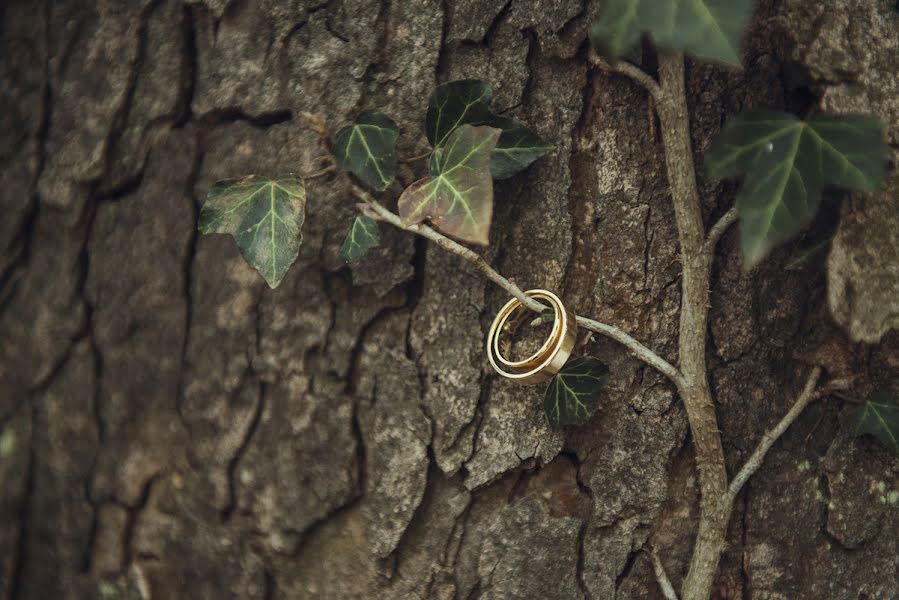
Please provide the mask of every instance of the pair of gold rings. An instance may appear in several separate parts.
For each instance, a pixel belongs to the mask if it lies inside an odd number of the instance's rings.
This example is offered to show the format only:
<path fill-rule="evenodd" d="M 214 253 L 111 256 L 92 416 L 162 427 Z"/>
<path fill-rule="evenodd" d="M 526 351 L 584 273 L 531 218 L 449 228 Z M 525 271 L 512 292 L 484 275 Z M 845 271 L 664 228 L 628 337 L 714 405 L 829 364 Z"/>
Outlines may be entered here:
<path fill-rule="evenodd" d="M 575 343 L 577 327 L 575 316 L 565 308 L 558 296 L 551 292 L 539 288 L 525 292 L 528 297 L 548 303 L 554 314 L 554 323 L 551 333 L 538 351 L 524 360 L 512 361 L 507 358 L 511 350 L 513 336 L 531 313 L 518 299 L 514 298 L 504 305 L 497 315 L 492 324 L 487 337 L 487 350 L 488 358 L 494 370 L 504 377 L 520 384 L 535 384 L 548 380 L 562 368 L 570 356 Z"/>

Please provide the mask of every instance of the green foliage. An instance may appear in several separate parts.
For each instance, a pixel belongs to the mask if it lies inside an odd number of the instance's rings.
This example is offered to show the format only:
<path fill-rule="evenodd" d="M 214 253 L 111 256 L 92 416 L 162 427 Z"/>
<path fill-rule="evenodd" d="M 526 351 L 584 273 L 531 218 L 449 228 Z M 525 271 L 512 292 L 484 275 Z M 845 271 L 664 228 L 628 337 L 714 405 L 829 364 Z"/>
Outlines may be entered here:
<path fill-rule="evenodd" d="M 492 218 L 493 202 L 492 171 L 497 179 L 509 177 L 547 152 L 550 148 L 538 136 L 513 119 L 492 115 L 489 108 L 493 90 L 484 81 L 460 80 L 438 86 L 431 95 L 426 120 L 426 133 L 434 148 L 430 162 L 430 176 L 412 184 L 402 195 L 399 202 L 401 215 L 407 223 L 430 220 L 435 227 L 462 240 L 486 245 Z M 305 216 L 306 193 L 303 180 L 289 176 L 273 181 L 257 176 L 248 177 L 218 182 L 209 193 L 199 219 L 199 227 L 202 233 L 232 233 L 246 260 L 261 273 L 272 288 L 278 285 L 297 256 L 302 237 L 301 229 Z M 391 119 L 378 111 L 363 111 L 354 122 L 339 129 L 335 134 L 333 148 L 337 164 L 376 190 L 384 190 L 395 180 L 397 168 L 396 145 L 399 129 Z M 378 227 L 369 217 L 359 217 L 353 223 L 340 251 L 346 262 L 354 262 L 379 243 Z M 475 128 L 470 124 L 495 124 Z"/>
<path fill-rule="evenodd" d="M 15 449 L 16 443 L 16 430 L 10 427 L 0 432 L 0 460 L 8 458 Z"/>
<path fill-rule="evenodd" d="M 493 209 L 493 186 L 490 171 L 490 159 L 500 134 L 498 129 L 485 126 L 462 125 L 454 130 L 444 148 L 437 149 L 431 162 L 431 175 L 412 184 L 401 195 L 398 202 L 398 208 L 401 219 L 406 223 L 419 223 L 428 219 L 440 230 L 461 240 L 483 245 L 487 244 Z"/>
<path fill-rule="evenodd" d="M 515 120 L 505 117 L 495 116 L 487 123 L 492 127 L 498 128 L 502 131 L 491 159 L 490 169 L 493 178 L 498 180 L 509 178 L 526 167 L 549 151 L 551 147 L 531 131 Z"/>
<path fill-rule="evenodd" d="M 272 289 L 280 283 L 289 267 L 296 259 L 302 239 L 301 228 L 305 218 L 306 190 L 302 179 L 292 175 L 286 175 L 273 180 L 254 175 L 242 178 L 220 181 L 216 183 L 208 194 L 199 216 L 199 229 L 201 233 L 230 233 L 234 238 L 243 256 L 263 277 Z"/>
<path fill-rule="evenodd" d="M 799 271 L 811 264 L 813 265 L 818 263 L 826 257 L 826 252 L 829 250 L 832 240 L 828 238 L 800 249 L 794 253 L 784 266 L 784 271 Z"/>
<path fill-rule="evenodd" d="M 706 167 L 713 177 L 723 178 L 745 173 L 745 179 L 736 201 L 740 214 L 740 232 L 745 268 L 752 268 L 775 246 L 795 236 L 815 215 L 820 204 L 822 188 L 829 185 L 871 192 L 876 190 L 885 177 L 887 151 L 880 123 L 875 119 L 858 116 L 817 115 L 804 122 L 789 113 L 754 109 L 729 120 L 706 154 Z"/>
<path fill-rule="evenodd" d="M 569 361 L 551 380 L 545 394 L 544 409 L 550 424 L 553 428 L 569 425 L 582 425 L 593 415 L 598 405 L 599 393 L 604 386 L 608 377 L 608 367 L 597 359 L 592 357 L 578 357 Z"/>
<path fill-rule="evenodd" d="M 359 115 L 355 122 L 337 131 L 334 142 L 334 152 L 340 167 L 350 171 L 371 187 L 378 190 L 386 189 L 394 180 L 396 173 L 396 161 L 395 146 L 399 131 L 395 123 L 378 111 L 365 111 Z"/>
<path fill-rule="evenodd" d="M 753 3 L 749 0 L 606 0 L 601 16 L 591 27 L 589 33 L 590 40 L 597 52 L 613 63 L 638 43 L 642 34 L 648 33 L 659 50 L 668 52 L 687 51 L 699 57 L 739 66 L 739 48 L 741 38 L 750 17 Z"/>
<path fill-rule="evenodd" d="M 489 106 L 492 96 L 492 88 L 481 80 L 458 80 L 439 85 L 430 96 L 426 116 L 425 129 L 428 140 L 434 148 L 442 146 L 457 127 L 466 124 L 484 124 L 491 118 Z"/>
<path fill-rule="evenodd" d="M 871 434 L 886 446 L 899 455 L 899 404 L 891 393 L 881 390 L 871 394 L 866 401 L 857 408 L 854 414 L 854 430 L 856 435 Z"/>
<path fill-rule="evenodd" d="M 522 170 L 551 149 L 543 140 L 516 120 L 492 114 L 489 107 L 493 89 L 481 80 L 460 80 L 447 83 L 437 87 L 430 97 L 426 120 L 426 134 L 435 149 L 442 147 L 455 129 L 464 124 L 487 125 L 503 130 L 491 160 L 491 172 L 494 179 L 507 179 Z"/>
<path fill-rule="evenodd" d="M 493 209 L 492 178 L 501 179 L 510 177 L 547 152 L 551 148 L 531 131 L 513 119 L 491 114 L 489 106 L 493 91 L 489 85 L 480 80 L 458 80 L 438 86 L 430 97 L 425 124 L 426 134 L 434 149 L 429 162 L 430 176 L 414 183 L 405 190 L 399 200 L 400 215 L 406 223 L 417 223 L 428 220 L 440 230 L 461 240 L 483 245 L 487 244 Z"/>
<path fill-rule="evenodd" d="M 347 262 L 354 262 L 358 260 L 363 256 L 372 248 L 380 245 L 380 233 L 376 222 L 367 216 L 361 215 L 354 219 L 340 252 L 343 259 Z"/>

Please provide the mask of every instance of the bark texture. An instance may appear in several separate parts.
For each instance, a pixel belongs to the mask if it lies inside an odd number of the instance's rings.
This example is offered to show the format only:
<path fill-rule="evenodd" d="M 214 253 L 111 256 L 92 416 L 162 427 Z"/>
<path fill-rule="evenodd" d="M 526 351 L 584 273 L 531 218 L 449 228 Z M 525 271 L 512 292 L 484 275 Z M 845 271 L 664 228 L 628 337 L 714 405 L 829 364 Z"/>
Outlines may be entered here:
<path fill-rule="evenodd" d="M 490 375 L 481 345 L 493 314 L 507 298 L 456 258 L 400 232 L 384 230 L 384 245 L 351 269 L 337 255 L 355 206 L 342 181 L 325 177 L 311 183 L 301 258 L 274 292 L 243 261 L 230 237 L 196 234 L 197 210 L 211 184 L 226 177 L 316 170 L 321 148 L 299 113 L 320 114 L 333 129 L 362 108 L 379 108 L 401 124 L 400 153 L 409 157 L 426 149 L 422 129 L 428 94 L 437 82 L 466 77 L 486 79 L 495 89 L 494 107 L 531 125 L 555 149 L 521 176 L 497 185 L 496 217 L 487 259 L 523 286 L 560 290 L 573 310 L 621 327 L 675 363 L 681 268 L 658 128 L 646 94 L 628 80 L 588 69 L 584 34 L 598 7 L 578 0 L 346 0 L 287 2 L 276 0 L 9 0 L 0 10 L 0 573 L 0 598 L 609 599 L 662 598 L 646 548 L 656 548 L 676 588 L 688 569 L 699 501 L 687 416 L 671 385 L 608 340 L 593 340 L 584 350 L 608 362 L 613 373 L 596 417 L 576 431 L 553 432 L 542 415 L 540 388 L 513 388 Z M 728 470 L 732 475 L 793 399 L 811 362 L 835 376 L 858 375 L 857 391 L 899 386 L 897 183 L 895 178 L 879 194 L 830 204 L 802 239 L 779 250 L 754 273 L 742 273 L 735 229 L 726 234 L 714 259 L 708 338 L 709 377 Z M 761 600 L 897 598 L 898 459 L 871 439 L 852 437 L 845 403 L 830 397 L 812 405 L 775 447 L 736 505 L 712 597 Z M 688 60 L 686 82 L 697 162 L 727 114 L 759 105 L 872 113 L 887 123 L 894 150 L 899 142 L 899 11 L 891 0 L 762 0 L 746 43 L 743 72 Z M 735 185 L 706 181 L 698 168 L 704 219 L 709 224 L 731 205 Z M 828 261 L 784 269 L 797 250 L 837 230 Z"/>

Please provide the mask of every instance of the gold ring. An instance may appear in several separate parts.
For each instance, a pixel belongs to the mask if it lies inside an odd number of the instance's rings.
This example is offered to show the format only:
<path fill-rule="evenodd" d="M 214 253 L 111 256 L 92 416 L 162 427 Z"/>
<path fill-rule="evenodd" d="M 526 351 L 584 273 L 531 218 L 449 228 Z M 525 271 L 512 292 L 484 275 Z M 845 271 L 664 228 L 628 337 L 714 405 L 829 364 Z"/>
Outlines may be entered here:
<path fill-rule="evenodd" d="M 577 328 L 576 317 L 566 309 L 557 295 L 545 290 L 536 289 L 525 292 L 528 297 L 547 301 L 554 312 L 554 323 L 552 331 L 540 349 L 531 356 L 523 360 L 513 361 L 502 355 L 504 350 L 508 352 L 511 347 L 511 341 L 502 342 L 501 337 L 505 334 L 513 335 L 529 314 L 528 309 L 516 298 L 511 299 L 498 313 L 491 326 L 487 340 L 487 348 L 488 358 L 494 370 L 504 377 L 521 384 L 533 384 L 548 380 L 562 368 L 569 358 L 574 346 Z"/>
<path fill-rule="evenodd" d="M 530 313 L 524 310 L 515 311 L 516 303 L 510 300 L 497 317 L 497 335 L 494 335 L 492 348 L 494 357 L 505 369 L 519 370 L 529 368 L 541 362 L 558 336 L 562 325 L 561 302 L 555 303 L 551 302 L 553 313 L 553 327 L 549 335 L 539 350 L 526 359 L 515 361 L 507 360 L 503 354 L 511 352 L 511 338 L 528 317 Z M 538 293 L 542 290 L 532 290 L 526 293 L 532 297 L 543 297 Z M 501 339 L 503 332 L 508 332 L 509 336 L 504 343 Z"/>

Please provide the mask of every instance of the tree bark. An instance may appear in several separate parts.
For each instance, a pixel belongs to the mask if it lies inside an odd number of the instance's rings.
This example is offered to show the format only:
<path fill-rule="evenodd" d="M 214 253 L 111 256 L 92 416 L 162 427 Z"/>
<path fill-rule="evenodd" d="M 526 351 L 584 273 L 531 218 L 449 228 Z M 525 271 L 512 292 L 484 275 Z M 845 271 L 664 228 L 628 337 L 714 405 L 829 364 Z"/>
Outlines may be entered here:
<path fill-rule="evenodd" d="M 821 364 L 829 377 L 857 376 L 856 393 L 897 385 L 899 341 L 888 308 L 898 295 L 887 268 L 868 290 L 863 255 L 883 255 L 863 229 L 871 223 L 891 234 L 893 191 L 829 204 L 808 231 L 749 274 L 741 271 L 736 227 L 725 233 L 713 257 L 710 281 L 680 260 L 676 221 L 690 218 L 707 228 L 732 206 L 736 186 L 704 179 L 701 155 L 727 115 L 751 106 L 872 113 L 883 119 L 895 149 L 899 134 L 896 82 L 883 73 L 899 62 L 894 40 L 899 14 L 888 0 L 837 0 L 823 12 L 813 0 L 761 1 L 745 46 L 742 72 L 687 59 L 684 81 L 690 127 L 664 145 L 681 151 L 667 158 L 648 94 L 629 80 L 591 67 L 585 33 L 599 6 L 574 0 L 448 0 L 292 2 L 237 0 L 10 0 L 0 8 L 0 456 L 0 600 L 60 598 L 560 599 L 663 598 L 649 550 L 656 552 L 675 590 L 681 590 L 691 564 L 701 497 L 727 490 L 726 482 L 694 472 L 694 446 L 733 475 L 797 395 L 810 364 Z M 327 175 L 311 180 L 301 256 L 277 290 L 269 290 L 227 236 L 197 236 L 197 210 L 214 181 L 249 174 L 312 173 L 326 165 L 307 115 L 320 116 L 332 131 L 363 109 L 380 109 L 401 125 L 400 156 L 427 151 L 422 127 L 429 94 L 437 82 L 481 78 L 494 86 L 493 109 L 522 120 L 553 145 L 553 151 L 515 179 L 497 183 L 495 221 L 484 259 L 520 286 L 556 289 L 575 312 L 616 326 L 682 370 L 691 401 L 614 341 L 596 338 L 581 348 L 608 363 L 612 374 L 596 415 L 583 427 L 556 433 L 542 415 L 542 388 L 515 388 L 491 375 L 482 344 L 493 314 L 508 298 L 473 267 L 420 238 L 385 226 L 382 245 L 350 268 L 338 256 L 356 202 L 344 178 Z M 724 549 L 713 587 L 713 598 L 896 598 L 897 459 L 870 438 L 853 438 L 843 401 L 829 396 L 811 405 L 776 444 L 738 498 L 732 515 L 699 542 Z M 681 161 L 694 156 L 701 212 L 688 215 L 673 205 L 665 159 Z M 796 251 L 837 231 L 832 260 L 784 269 Z M 708 312 L 678 332 L 682 287 L 709 296 Z M 713 423 L 723 442 L 689 437 L 688 420 Z M 683 365 L 684 344 L 704 348 L 705 365 Z M 403 164 L 401 178 L 411 181 L 423 165 Z M 642 66 L 656 76 L 655 55 L 647 48 Z"/>

